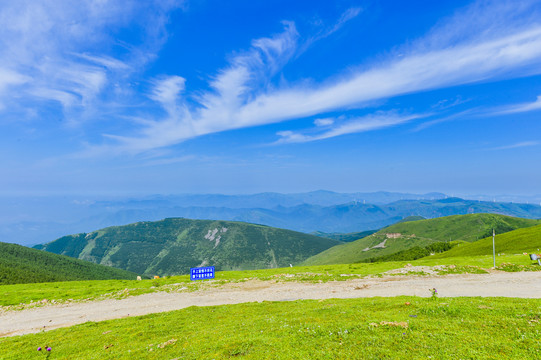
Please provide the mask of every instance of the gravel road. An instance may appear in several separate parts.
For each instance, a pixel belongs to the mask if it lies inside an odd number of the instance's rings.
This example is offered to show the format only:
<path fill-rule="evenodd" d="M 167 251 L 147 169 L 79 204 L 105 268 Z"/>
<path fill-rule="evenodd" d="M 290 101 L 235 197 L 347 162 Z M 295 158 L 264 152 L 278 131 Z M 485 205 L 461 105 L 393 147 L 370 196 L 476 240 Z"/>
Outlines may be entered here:
<path fill-rule="evenodd" d="M 259 281 L 251 281 L 227 284 L 220 287 L 192 292 L 165 293 L 159 292 L 126 298 L 121 300 L 112 300 L 54 305 L 50 304 L 43 307 L 9 311 L 0 314 L 0 337 L 27 334 L 80 324 L 89 321 L 100 321 L 182 309 L 191 306 L 207 306 L 262 301 L 289 301 L 301 299 L 355 298 L 380 296 L 387 297 L 406 295 L 427 297 L 431 295 L 429 289 L 436 288 L 440 297 L 451 297 L 472 296 L 497 297 L 541 298 L 541 272 L 521 272 L 515 273 L 494 272 L 487 274 L 470 274 L 435 276 L 387 276 L 380 278 L 368 278 L 322 283 L 315 283 Z"/>

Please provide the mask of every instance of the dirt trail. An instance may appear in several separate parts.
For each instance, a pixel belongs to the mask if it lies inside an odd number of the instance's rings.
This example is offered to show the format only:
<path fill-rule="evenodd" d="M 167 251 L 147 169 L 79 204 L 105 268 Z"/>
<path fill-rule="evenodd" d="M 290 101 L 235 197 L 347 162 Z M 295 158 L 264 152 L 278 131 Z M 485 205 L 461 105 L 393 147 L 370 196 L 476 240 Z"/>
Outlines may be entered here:
<path fill-rule="evenodd" d="M 89 321 L 99 321 L 175 310 L 193 306 L 206 306 L 261 301 L 289 301 L 301 299 L 355 298 L 364 297 L 409 295 L 426 297 L 430 295 L 429 289 L 436 288 L 440 297 L 478 296 L 493 297 L 541 298 L 541 272 L 529 272 L 511 273 L 496 272 L 488 274 L 470 274 L 416 277 L 412 276 L 388 276 L 380 278 L 367 278 L 314 284 L 310 283 L 288 282 L 281 283 L 257 281 L 229 284 L 216 288 L 193 292 L 167 293 L 161 292 L 142 295 L 119 300 L 108 300 L 93 302 L 54 305 L 18 311 L 8 311 L 0 314 L 0 337 L 27 334 L 80 324 Z"/>

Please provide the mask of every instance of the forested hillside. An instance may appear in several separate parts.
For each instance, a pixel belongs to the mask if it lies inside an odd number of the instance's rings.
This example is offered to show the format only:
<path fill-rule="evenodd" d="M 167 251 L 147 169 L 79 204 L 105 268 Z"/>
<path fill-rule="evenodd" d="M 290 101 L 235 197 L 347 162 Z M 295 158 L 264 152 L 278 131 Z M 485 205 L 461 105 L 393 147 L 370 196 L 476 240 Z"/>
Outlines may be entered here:
<path fill-rule="evenodd" d="M 66 236 L 47 244 L 38 247 L 48 251 L 98 263 L 130 270 L 139 274 L 158 275 L 188 274 L 190 267 L 205 266 L 214 266 L 219 270 L 254 269 L 281 267 L 299 263 L 311 256 L 341 243 L 335 240 L 323 238 L 307 234 L 265 226 L 238 222 L 170 218 L 154 222 L 141 222 L 123 226 L 111 227 L 89 233 Z"/>
<path fill-rule="evenodd" d="M 34 283 L 43 282 L 80 280 L 115 279 L 136 279 L 136 274 L 131 272 L 115 268 L 99 265 L 89 262 L 71 258 L 67 256 L 54 254 L 14 244 L 0 242 L 0 284 Z"/>

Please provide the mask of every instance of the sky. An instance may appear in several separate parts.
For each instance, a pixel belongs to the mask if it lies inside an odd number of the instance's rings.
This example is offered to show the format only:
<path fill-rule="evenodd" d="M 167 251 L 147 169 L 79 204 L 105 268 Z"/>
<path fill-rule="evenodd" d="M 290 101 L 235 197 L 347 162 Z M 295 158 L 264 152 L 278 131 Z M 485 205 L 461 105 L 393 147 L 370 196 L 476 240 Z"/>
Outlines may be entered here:
<path fill-rule="evenodd" d="M 159 0 L 154 1 L 108 0 L 25 0 L 0 2 L 0 195 L 133 194 L 300 192 L 322 189 L 343 192 L 397 191 L 423 193 L 437 191 L 449 194 L 541 194 L 541 1 L 374 1 Z"/>

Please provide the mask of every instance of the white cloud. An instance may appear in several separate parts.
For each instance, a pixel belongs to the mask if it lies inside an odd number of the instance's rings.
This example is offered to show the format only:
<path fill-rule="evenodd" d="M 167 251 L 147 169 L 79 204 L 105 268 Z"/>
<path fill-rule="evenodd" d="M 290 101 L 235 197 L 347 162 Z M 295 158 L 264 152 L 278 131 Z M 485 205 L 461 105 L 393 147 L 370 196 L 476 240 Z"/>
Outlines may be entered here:
<path fill-rule="evenodd" d="M 314 120 L 314 125 L 318 126 L 319 127 L 328 126 L 332 125 L 335 121 L 333 118 L 319 118 Z"/>
<path fill-rule="evenodd" d="M 129 69 L 129 66 L 125 63 L 117 59 L 107 56 L 102 55 L 100 56 L 94 56 L 86 54 L 79 54 L 75 53 L 71 55 L 79 57 L 88 61 L 92 63 L 98 64 L 108 69 Z"/>
<path fill-rule="evenodd" d="M 1 3 L 0 8 L 0 64 L 23 77 L 25 81 L 7 81 L 0 71 L 0 102 L 20 103 L 24 109 L 36 105 L 35 98 L 59 102 L 67 115 L 73 110 L 78 116 L 82 112 L 97 113 L 107 106 L 98 98 L 113 87 L 129 87 L 129 74 L 139 71 L 166 39 L 165 26 L 167 19 L 164 14 L 180 5 L 182 1 L 141 2 L 134 0 L 83 0 L 75 2 L 66 0 L 19 0 Z M 135 47 L 116 37 L 118 30 L 130 26 L 139 27 L 146 38 Z M 72 117 L 72 122 L 81 121 Z M 1 91 L 8 88 L 13 91 Z"/>
<path fill-rule="evenodd" d="M 523 141 L 525 142 L 521 142 L 509 145 L 502 146 L 489 149 L 490 150 L 506 150 L 520 148 L 528 147 L 537 146 L 541 144 L 539 141 Z"/>
<path fill-rule="evenodd" d="M 339 123 L 332 128 L 321 133 L 313 135 L 290 131 L 283 131 L 276 133 L 281 137 L 276 143 L 294 143 L 307 142 L 327 139 L 348 134 L 358 133 L 377 130 L 399 125 L 410 121 L 428 116 L 429 115 L 400 115 L 390 112 L 388 113 L 381 113 L 348 119 Z"/>
<path fill-rule="evenodd" d="M 315 115 L 354 106 L 362 107 L 364 103 L 383 98 L 437 88 L 522 75 L 521 69 L 528 66 L 529 72 L 534 64 L 536 73 L 541 73 L 541 26 L 485 42 L 457 46 L 450 48 L 417 54 L 411 54 L 398 60 L 392 60 L 387 64 L 356 73 L 341 81 L 314 87 L 297 86 L 292 88 L 272 89 L 258 93 L 253 87 L 249 87 L 255 73 L 250 67 L 238 64 L 220 73 L 215 81 L 211 84 L 215 91 L 204 94 L 200 103 L 205 107 L 191 115 L 193 121 L 190 127 L 174 128 L 174 123 L 185 123 L 168 119 L 154 125 L 154 129 L 145 129 L 146 134 L 152 133 L 161 138 L 160 128 L 167 129 L 167 134 L 163 134 L 169 141 L 159 141 L 164 145 L 174 143 L 203 134 L 239 128 L 266 124 Z M 153 142 L 141 137 L 141 144 Z M 245 59 L 238 59 L 242 64 Z"/>
<path fill-rule="evenodd" d="M 30 81 L 32 79 L 29 77 L 24 75 L 10 69 L 0 67 L 0 110 L 2 110 L 5 106 L 2 101 L 4 92 L 10 87 L 24 84 Z"/>
<path fill-rule="evenodd" d="M 78 98 L 71 93 L 64 91 L 54 89 L 46 88 L 38 88 L 35 87 L 29 90 L 29 92 L 33 96 L 47 100 L 51 100 L 59 102 L 64 108 L 68 108 L 72 106 L 78 102 Z"/>
<path fill-rule="evenodd" d="M 4 91 L 7 88 L 12 85 L 18 85 L 23 84 L 31 80 L 29 77 L 12 70 L 0 67 L 0 92 Z"/>
<path fill-rule="evenodd" d="M 501 115 L 519 113 L 532 111 L 541 110 L 541 95 L 537 97 L 536 101 L 527 103 L 517 104 L 505 107 L 495 111 L 489 115 Z"/>
<path fill-rule="evenodd" d="M 172 112 L 179 97 L 180 93 L 184 91 L 185 87 L 185 79 L 179 76 L 169 76 L 155 81 L 155 86 L 150 97 L 152 99 L 163 104 L 163 105 L 168 111 Z"/>
<path fill-rule="evenodd" d="M 541 24 L 533 11 L 526 16 L 529 2 L 520 2 L 520 6 L 513 7 L 510 2 L 492 2 L 480 1 L 437 26 L 424 38 L 407 47 L 399 48 L 401 56 L 391 57 L 384 61 L 348 72 L 318 84 L 310 81 L 301 81 L 295 84 L 275 85 L 271 80 L 303 47 L 299 42 L 299 35 L 293 23 L 284 21 L 284 31 L 271 37 L 253 40 L 251 50 L 231 58 L 230 66 L 218 71 L 209 83 L 210 89 L 195 96 L 186 95 L 199 103 L 188 108 L 182 99 L 177 99 L 175 112 L 168 111 L 168 117 L 151 122 L 134 135 L 115 138 L 121 142 L 112 146 L 116 151 L 138 153 L 178 143 L 185 140 L 206 134 L 320 115 L 333 111 L 342 111 L 369 106 L 375 101 L 401 95 L 471 83 L 493 81 L 541 73 Z M 367 131 L 396 125 L 421 116 L 383 116 L 376 114 L 371 117 L 355 118 L 334 126 L 328 131 L 318 135 L 309 135 L 292 132 L 281 132 L 282 142 L 312 141 L 357 132 Z M 357 16 L 360 11 L 356 10 L 345 14 L 339 24 Z M 473 27 L 477 31 L 467 31 Z"/>

